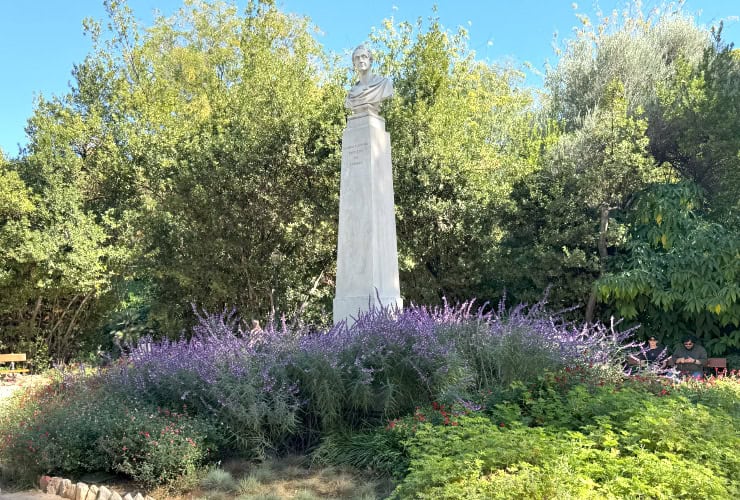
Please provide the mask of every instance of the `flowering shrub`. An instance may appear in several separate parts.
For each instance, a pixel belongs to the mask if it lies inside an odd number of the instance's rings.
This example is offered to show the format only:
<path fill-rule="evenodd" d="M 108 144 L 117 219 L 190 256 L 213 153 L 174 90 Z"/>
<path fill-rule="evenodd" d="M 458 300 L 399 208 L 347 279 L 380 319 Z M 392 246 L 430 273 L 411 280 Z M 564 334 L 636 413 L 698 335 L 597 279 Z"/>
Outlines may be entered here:
<path fill-rule="evenodd" d="M 185 402 L 201 414 L 218 417 L 226 433 L 246 450 L 258 451 L 282 441 L 289 435 L 302 435 L 306 444 L 325 431 L 355 428 L 404 414 L 437 398 L 451 402 L 480 388 L 507 384 L 515 380 L 532 380 L 546 371 L 566 366 L 617 367 L 627 333 L 598 325 L 581 328 L 546 314 L 543 303 L 506 311 L 502 302 L 495 311 L 483 306 L 474 311 L 472 301 L 456 306 L 427 307 L 413 306 L 399 312 L 379 309 L 363 315 L 350 329 L 343 323 L 323 332 L 304 330 L 291 331 L 284 325 L 271 324 L 255 336 L 244 330 L 233 312 L 199 315 L 200 321 L 191 338 L 154 343 L 147 339 L 130 352 L 130 362 L 119 371 L 108 374 L 108 380 L 145 395 L 151 402 L 173 405 Z"/>
<path fill-rule="evenodd" d="M 156 343 L 147 337 L 130 352 L 128 363 L 105 374 L 106 383 L 135 392 L 152 404 L 176 407 L 185 403 L 194 412 L 221 424 L 220 431 L 236 448 L 259 455 L 267 447 L 295 430 L 298 401 L 295 387 L 287 381 L 285 369 L 289 357 L 295 350 L 295 341 L 285 330 L 269 329 L 256 338 L 243 331 L 232 311 L 219 314 L 199 315 L 200 322 L 194 329 L 194 334 L 191 339 L 167 340 Z"/>
<path fill-rule="evenodd" d="M 107 434 L 98 440 L 98 448 L 104 450 L 108 460 L 109 468 L 128 475 L 141 484 L 149 487 L 170 484 L 178 481 L 182 487 L 186 482 L 195 480 L 197 467 L 208 457 L 207 438 L 210 430 L 205 422 L 190 418 L 185 414 L 158 408 L 156 412 L 135 410 L 126 412 L 108 429 Z"/>
<path fill-rule="evenodd" d="M 3 475 L 18 480 L 32 480 L 41 473 L 71 475 L 75 476 L 86 472 L 103 470 L 123 472 L 145 485 L 178 483 L 183 485 L 196 469 L 209 455 L 208 450 L 219 446 L 217 431 L 207 421 L 180 413 L 150 407 L 134 400 L 108 387 L 101 387 L 99 378 L 78 378 L 65 381 L 57 380 L 43 387 L 30 390 L 16 397 L 7 406 L 0 421 L 0 469 Z"/>
<path fill-rule="evenodd" d="M 271 324 L 255 335 L 244 329 L 232 310 L 217 314 L 201 314 L 191 337 L 157 342 L 145 337 L 118 364 L 99 374 L 71 375 L 58 384 L 60 400 L 73 395 L 75 410 L 66 412 L 53 400 L 35 404 L 41 414 L 20 413 L 2 431 L 7 444 L 0 457 L 8 465 L 14 454 L 23 454 L 33 470 L 65 473 L 105 468 L 123 472 L 145 483 L 168 482 L 191 471 L 206 455 L 205 449 L 238 450 L 243 454 L 262 455 L 267 448 L 310 448 L 327 436 L 339 436 L 401 418 L 397 423 L 432 421 L 442 426 L 455 426 L 457 417 L 471 408 L 448 406 L 483 391 L 494 391 L 515 381 L 534 382 L 552 369 L 582 370 L 584 376 L 606 378 L 621 368 L 622 345 L 629 333 L 602 326 L 577 327 L 545 312 L 543 304 L 506 311 L 502 303 L 494 311 L 484 305 L 476 310 L 470 302 L 456 306 L 426 307 L 412 306 L 402 311 L 376 310 L 364 315 L 351 327 L 341 324 L 321 333 L 307 329 L 290 330 L 285 324 Z M 163 440 L 160 435 L 175 424 L 156 411 L 155 407 L 187 409 L 178 432 Z M 368 435 L 386 448 L 388 458 L 402 451 L 398 429 L 394 434 Z M 50 433 L 43 448 L 21 452 L 27 441 L 26 428 Z M 550 419 L 546 411 L 535 404 L 524 408 L 523 413 Z M 123 401 L 129 401 L 130 415 L 119 413 Z M 102 457 L 83 450 L 103 449 Z M 392 459 L 383 461 L 398 470 Z"/>

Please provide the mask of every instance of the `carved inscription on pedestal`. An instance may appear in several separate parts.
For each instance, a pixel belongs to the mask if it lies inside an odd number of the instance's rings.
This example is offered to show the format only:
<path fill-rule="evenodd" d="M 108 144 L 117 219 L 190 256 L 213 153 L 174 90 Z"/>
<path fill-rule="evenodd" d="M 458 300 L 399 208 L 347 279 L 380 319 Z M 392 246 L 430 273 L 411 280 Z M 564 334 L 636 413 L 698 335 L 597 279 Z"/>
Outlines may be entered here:
<path fill-rule="evenodd" d="M 351 168 L 360 166 L 364 164 L 368 161 L 369 153 L 369 145 L 366 141 L 362 143 L 354 144 L 344 147 L 343 153 L 347 159 L 347 165 Z"/>

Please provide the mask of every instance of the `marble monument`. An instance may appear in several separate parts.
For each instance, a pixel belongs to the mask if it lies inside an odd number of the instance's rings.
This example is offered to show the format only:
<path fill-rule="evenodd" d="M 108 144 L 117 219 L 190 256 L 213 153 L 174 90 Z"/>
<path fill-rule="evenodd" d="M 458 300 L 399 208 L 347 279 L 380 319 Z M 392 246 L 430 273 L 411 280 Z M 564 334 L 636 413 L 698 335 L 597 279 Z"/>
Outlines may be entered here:
<path fill-rule="evenodd" d="M 372 73 L 372 54 L 363 44 L 352 53 L 352 61 L 359 79 L 349 92 L 344 105 L 351 111 L 342 139 L 342 149 L 336 293 L 333 305 L 333 319 L 335 324 L 345 319 L 350 326 L 361 312 L 381 306 L 399 308 L 403 305 L 400 293 L 392 176 L 390 135 L 385 131 L 385 121 L 378 113 L 381 102 L 393 95 L 392 81 Z"/>

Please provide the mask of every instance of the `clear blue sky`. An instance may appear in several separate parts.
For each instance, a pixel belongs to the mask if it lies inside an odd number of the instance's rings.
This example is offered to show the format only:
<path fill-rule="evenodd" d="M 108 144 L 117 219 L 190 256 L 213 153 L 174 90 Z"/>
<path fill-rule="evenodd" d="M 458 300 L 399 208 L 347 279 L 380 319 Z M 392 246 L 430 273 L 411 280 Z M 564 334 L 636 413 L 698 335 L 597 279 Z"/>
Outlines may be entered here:
<path fill-rule="evenodd" d="M 328 49 L 341 54 L 365 40 L 372 27 L 380 27 L 383 19 L 410 20 L 431 15 L 432 5 L 437 3 L 439 20 L 450 30 L 463 25 L 470 33 L 470 45 L 477 53 L 479 58 L 495 62 L 531 63 L 535 70 L 543 70 L 545 60 L 555 61 L 552 49 L 553 33 L 558 32 L 560 40 L 569 37 L 577 21 L 575 12 L 593 16 L 597 3 L 592 0 L 578 2 L 576 10 L 572 0 L 397 0 L 349 0 L 345 2 L 322 0 L 276 0 L 282 10 L 308 16 L 321 29 L 320 42 Z M 18 146 L 26 143 L 24 128 L 33 111 L 36 96 L 62 95 L 68 91 L 73 64 L 81 62 L 90 49 L 90 41 L 82 33 L 82 18 L 104 19 L 103 0 L 0 0 L 0 146 L 8 156 L 17 156 Z M 700 24 L 709 25 L 725 20 L 725 39 L 740 45 L 740 2 L 736 0 L 687 0 L 684 11 L 695 14 Z M 168 16 L 182 4 L 181 0 L 128 0 L 129 5 L 145 26 L 151 24 L 155 9 Z M 598 4 L 604 12 L 623 8 L 627 0 L 601 0 Z M 661 4 L 660 0 L 644 0 L 644 11 Z M 542 82 L 534 75 L 530 84 L 538 85 Z M 246 0 L 237 0 L 240 6 L 246 5 Z"/>

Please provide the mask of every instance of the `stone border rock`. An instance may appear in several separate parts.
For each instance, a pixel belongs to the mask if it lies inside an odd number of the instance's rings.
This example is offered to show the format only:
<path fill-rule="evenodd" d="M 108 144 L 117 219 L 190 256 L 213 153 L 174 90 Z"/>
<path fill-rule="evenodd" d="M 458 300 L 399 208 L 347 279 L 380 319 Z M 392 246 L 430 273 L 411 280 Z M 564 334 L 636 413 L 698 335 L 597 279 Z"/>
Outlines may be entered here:
<path fill-rule="evenodd" d="M 140 492 L 132 493 L 126 493 L 123 497 L 118 493 L 109 489 L 104 486 L 88 485 L 82 482 L 72 483 L 71 480 L 58 477 L 42 476 L 39 480 L 39 484 L 41 491 L 71 500 L 156 500 L 149 496 L 143 496 Z"/>

